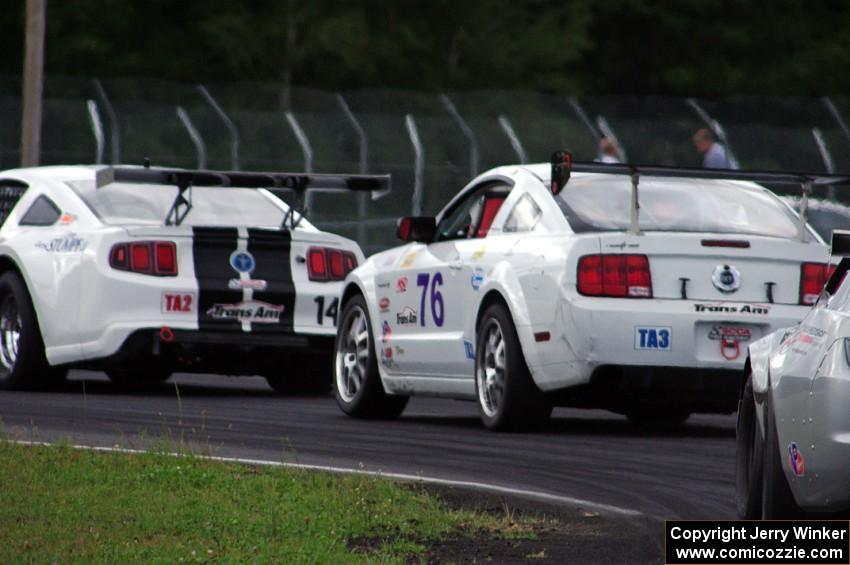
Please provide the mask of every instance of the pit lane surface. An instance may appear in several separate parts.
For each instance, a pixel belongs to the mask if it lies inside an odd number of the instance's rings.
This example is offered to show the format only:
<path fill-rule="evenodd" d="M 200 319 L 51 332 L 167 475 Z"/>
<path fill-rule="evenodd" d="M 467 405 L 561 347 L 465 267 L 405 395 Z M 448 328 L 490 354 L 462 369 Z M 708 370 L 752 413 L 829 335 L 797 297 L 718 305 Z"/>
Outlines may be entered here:
<path fill-rule="evenodd" d="M 44 392 L 0 392 L 0 417 L 6 437 L 47 442 L 69 437 L 73 443 L 107 446 L 142 447 L 158 438 L 184 439 L 216 455 L 376 470 L 478 482 L 561 495 L 634 510 L 659 518 L 734 518 L 734 416 L 693 416 L 683 428 L 654 434 L 636 430 L 626 419 L 604 411 L 555 409 L 551 423 L 538 432 L 527 434 L 498 434 L 486 431 L 479 422 L 474 402 L 413 398 L 399 421 L 380 422 L 353 420 L 340 412 L 331 396 L 276 396 L 261 378 L 179 375 L 154 390 L 131 394 L 115 389 L 101 373 L 75 371 L 62 389 Z"/>

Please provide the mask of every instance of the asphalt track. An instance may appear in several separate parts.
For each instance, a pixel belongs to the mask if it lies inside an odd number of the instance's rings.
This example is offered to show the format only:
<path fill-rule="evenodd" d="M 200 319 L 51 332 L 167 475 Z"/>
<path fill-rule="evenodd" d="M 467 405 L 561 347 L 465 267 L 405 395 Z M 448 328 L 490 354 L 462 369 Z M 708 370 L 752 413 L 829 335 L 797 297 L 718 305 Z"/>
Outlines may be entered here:
<path fill-rule="evenodd" d="M 638 511 L 655 518 L 734 518 L 734 416 L 694 416 L 680 429 L 659 433 L 636 430 L 626 419 L 603 411 L 556 409 L 551 422 L 539 432 L 520 434 L 499 434 L 486 431 L 479 422 L 474 403 L 446 400 L 414 398 L 398 421 L 383 422 L 353 420 L 340 412 L 331 396 L 277 396 L 261 378 L 234 378 L 200 375 L 179 375 L 152 391 L 128 394 L 113 387 L 101 373 L 76 371 L 61 389 L 43 392 L 0 392 L 0 417 L 4 434 L 14 439 L 40 441 L 67 439 L 79 444 L 138 448 L 166 438 L 172 441 L 181 439 L 215 455 L 371 470 L 482 483 L 573 498 Z"/>

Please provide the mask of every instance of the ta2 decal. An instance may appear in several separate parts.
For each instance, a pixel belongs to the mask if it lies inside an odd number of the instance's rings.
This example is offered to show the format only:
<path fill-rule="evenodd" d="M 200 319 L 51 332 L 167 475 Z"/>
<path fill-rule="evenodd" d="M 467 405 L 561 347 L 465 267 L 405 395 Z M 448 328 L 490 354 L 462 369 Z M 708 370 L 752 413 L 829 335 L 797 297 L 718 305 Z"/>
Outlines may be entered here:
<path fill-rule="evenodd" d="M 672 348 L 672 329 L 669 327 L 643 327 L 639 326 L 635 328 L 635 335 L 634 348 L 638 350 L 663 351 L 670 351 Z"/>
<path fill-rule="evenodd" d="M 442 294 L 439 289 L 443 284 L 443 277 L 441 273 L 437 272 L 431 277 L 429 272 L 417 274 L 417 286 L 422 287 L 420 303 L 420 326 L 426 327 L 426 317 L 425 312 L 426 298 L 430 297 L 430 310 L 434 324 L 438 327 L 442 327 L 444 323 L 445 306 Z M 430 280 L 430 293 L 428 292 Z"/>
<path fill-rule="evenodd" d="M 194 293 L 170 292 L 162 292 L 161 309 L 162 313 L 192 314 L 194 311 L 196 301 Z"/>
<path fill-rule="evenodd" d="M 275 324 L 279 322 L 284 309 L 283 305 L 270 304 L 262 301 L 249 300 L 233 304 L 215 304 L 206 311 L 206 315 L 213 319 L 230 320 L 235 320 L 243 322 Z"/>

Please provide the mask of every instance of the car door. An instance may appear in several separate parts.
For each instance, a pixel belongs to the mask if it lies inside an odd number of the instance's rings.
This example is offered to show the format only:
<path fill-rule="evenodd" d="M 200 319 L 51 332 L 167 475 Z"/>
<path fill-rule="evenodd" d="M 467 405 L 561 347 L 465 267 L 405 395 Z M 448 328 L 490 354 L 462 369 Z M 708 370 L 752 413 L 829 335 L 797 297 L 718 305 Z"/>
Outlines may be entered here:
<path fill-rule="evenodd" d="M 443 215 L 437 227 L 436 241 L 426 245 L 414 244 L 407 247 L 398 259 L 390 282 L 389 308 L 381 314 L 383 343 L 381 355 L 382 361 L 390 373 L 419 376 L 460 377 L 470 372 L 469 363 L 470 347 L 464 342 L 463 335 L 475 286 L 472 265 L 467 259 L 475 254 L 475 249 L 487 232 L 510 188 L 506 184 L 490 182 L 471 189 Z"/>

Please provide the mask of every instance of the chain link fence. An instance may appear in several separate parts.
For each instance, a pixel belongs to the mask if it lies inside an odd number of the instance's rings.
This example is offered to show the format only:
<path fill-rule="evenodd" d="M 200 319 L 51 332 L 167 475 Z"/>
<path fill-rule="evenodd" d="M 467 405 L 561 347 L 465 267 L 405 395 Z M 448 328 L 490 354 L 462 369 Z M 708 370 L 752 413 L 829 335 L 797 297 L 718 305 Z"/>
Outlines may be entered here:
<path fill-rule="evenodd" d="M 311 196 L 309 218 L 318 226 L 358 240 L 367 254 L 394 245 L 394 220 L 404 214 L 433 214 L 475 174 L 501 164 L 546 161 L 554 149 L 569 148 L 577 160 L 595 160 L 602 135 L 616 138 L 630 162 L 698 167 L 701 161 L 690 140 L 697 128 L 710 127 L 725 141 L 742 168 L 815 172 L 850 172 L 850 98 L 743 98 L 694 99 L 659 97 L 569 97 L 521 91 L 430 93 L 394 90 L 360 90 L 336 93 L 306 88 L 286 88 L 276 83 L 211 83 L 202 85 L 136 78 L 103 80 L 48 76 L 45 85 L 42 149 L 42 164 L 93 163 L 141 163 L 148 157 L 154 165 L 219 169 L 370 173 L 390 173 L 393 177 L 393 193 L 375 202 L 364 195 L 316 194 Z M 20 77 L 0 77 L 0 169 L 18 166 L 21 114 Z M 835 194 L 819 188 L 816 196 L 835 199 Z"/>

